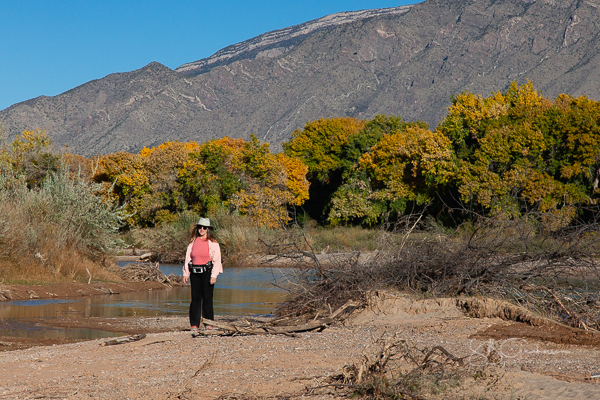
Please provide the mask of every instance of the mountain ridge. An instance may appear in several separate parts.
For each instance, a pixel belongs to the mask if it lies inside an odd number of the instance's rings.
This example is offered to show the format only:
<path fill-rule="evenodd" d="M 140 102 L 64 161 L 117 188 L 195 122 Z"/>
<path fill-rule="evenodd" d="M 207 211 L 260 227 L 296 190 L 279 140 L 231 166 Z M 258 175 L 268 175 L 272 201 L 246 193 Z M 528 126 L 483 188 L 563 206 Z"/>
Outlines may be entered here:
<path fill-rule="evenodd" d="M 190 75 L 196 75 L 202 73 L 211 68 L 225 63 L 242 59 L 253 59 L 262 56 L 272 58 L 283 54 L 300 42 L 308 35 L 316 31 L 325 30 L 347 23 L 385 14 L 386 15 L 401 14 L 408 11 L 413 5 L 406 5 L 397 7 L 377 9 L 341 12 L 332 14 L 300 24 L 277 30 L 268 32 L 239 43 L 225 47 L 209 57 L 196 61 L 184 64 L 176 68 L 175 71 Z"/>
<path fill-rule="evenodd" d="M 407 120 L 424 120 L 434 128 L 445 115 L 453 95 L 466 91 L 485 95 L 506 89 L 511 81 L 523 82 L 528 79 L 549 98 L 564 93 L 600 99 L 600 0 L 451 0 L 427 0 L 397 14 L 381 14 L 312 32 L 281 54 L 270 57 L 255 57 L 249 53 L 238 59 L 208 68 L 199 74 L 183 74 L 154 62 L 136 71 L 114 74 L 85 84 L 53 97 L 38 97 L 0 111 L 0 120 L 11 135 L 33 128 L 47 129 L 57 146 L 68 145 L 70 151 L 83 155 L 104 154 L 119 151 L 133 152 L 171 140 L 202 141 L 227 136 L 248 138 L 251 133 L 278 150 L 294 131 L 309 121 L 325 117 L 352 117 L 367 119 L 379 114 L 398 115 Z"/>

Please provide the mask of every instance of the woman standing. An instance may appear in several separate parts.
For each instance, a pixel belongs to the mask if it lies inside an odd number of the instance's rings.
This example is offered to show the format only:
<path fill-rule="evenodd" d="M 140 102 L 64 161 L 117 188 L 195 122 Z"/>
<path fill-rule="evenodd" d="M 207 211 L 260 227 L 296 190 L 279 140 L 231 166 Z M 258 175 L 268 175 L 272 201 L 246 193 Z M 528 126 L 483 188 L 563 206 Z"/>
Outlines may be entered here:
<path fill-rule="evenodd" d="M 196 337 L 202 318 L 214 320 L 213 301 L 213 291 L 218 275 L 223 272 L 221 260 L 220 246 L 212 234 L 213 229 L 208 218 L 200 218 L 197 224 L 192 230 L 183 268 L 183 280 L 186 286 L 189 280 L 191 287 L 191 301 L 189 311 L 189 316 L 192 335 Z M 208 324 L 205 329 L 214 329 Z"/>

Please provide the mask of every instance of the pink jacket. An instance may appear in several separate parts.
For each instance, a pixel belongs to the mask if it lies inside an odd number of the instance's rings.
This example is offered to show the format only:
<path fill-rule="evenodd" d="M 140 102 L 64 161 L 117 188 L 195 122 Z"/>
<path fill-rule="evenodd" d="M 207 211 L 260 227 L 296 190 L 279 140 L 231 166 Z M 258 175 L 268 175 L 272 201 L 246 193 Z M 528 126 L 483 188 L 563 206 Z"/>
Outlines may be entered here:
<path fill-rule="evenodd" d="M 217 242 L 213 242 L 209 240 L 208 242 L 209 246 L 209 255 L 213 263 L 213 267 L 211 277 L 216 278 L 219 274 L 223 272 L 221 257 L 220 247 Z M 183 277 L 189 277 L 190 275 L 188 264 L 191 259 L 191 253 L 193 242 L 188 245 L 186 253 L 185 261 L 183 267 Z"/>

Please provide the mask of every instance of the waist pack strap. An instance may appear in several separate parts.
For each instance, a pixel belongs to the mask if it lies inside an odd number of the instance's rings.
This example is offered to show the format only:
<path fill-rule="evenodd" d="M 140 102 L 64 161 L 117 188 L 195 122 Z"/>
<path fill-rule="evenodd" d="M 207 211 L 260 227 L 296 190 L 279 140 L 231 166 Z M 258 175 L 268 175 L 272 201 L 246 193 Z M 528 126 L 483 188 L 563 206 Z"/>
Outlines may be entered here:
<path fill-rule="evenodd" d="M 213 265 L 212 261 L 210 261 L 206 264 L 202 265 L 194 265 L 190 263 L 190 272 L 195 273 L 201 273 L 208 272 L 212 270 Z"/>

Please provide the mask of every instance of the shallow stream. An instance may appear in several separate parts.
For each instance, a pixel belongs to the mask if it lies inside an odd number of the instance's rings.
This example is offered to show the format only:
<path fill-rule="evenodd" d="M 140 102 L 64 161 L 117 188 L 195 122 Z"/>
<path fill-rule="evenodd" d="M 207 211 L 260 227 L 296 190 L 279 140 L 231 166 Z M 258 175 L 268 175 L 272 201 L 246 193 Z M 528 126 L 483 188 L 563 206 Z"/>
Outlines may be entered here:
<path fill-rule="evenodd" d="M 71 299 L 53 299 L 18 301 L 0 303 L 0 336 L 13 336 L 37 338 L 42 337 L 46 338 L 67 337 L 74 339 L 90 339 L 123 335 L 118 333 L 91 329 L 74 329 L 50 327 L 45 325 L 43 321 L 56 318 L 150 316 L 187 315 L 190 299 L 190 287 L 178 287 L 170 289 L 107 295 L 100 295 Z M 269 315 L 274 312 L 278 304 L 285 299 L 285 274 L 290 274 L 291 270 L 281 270 L 269 268 L 241 268 L 230 267 L 218 278 L 214 294 L 214 309 L 216 315 Z M 167 275 L 172 274 L 181 275 L 181 265 L 165 265 L 159 267 Z"/>

